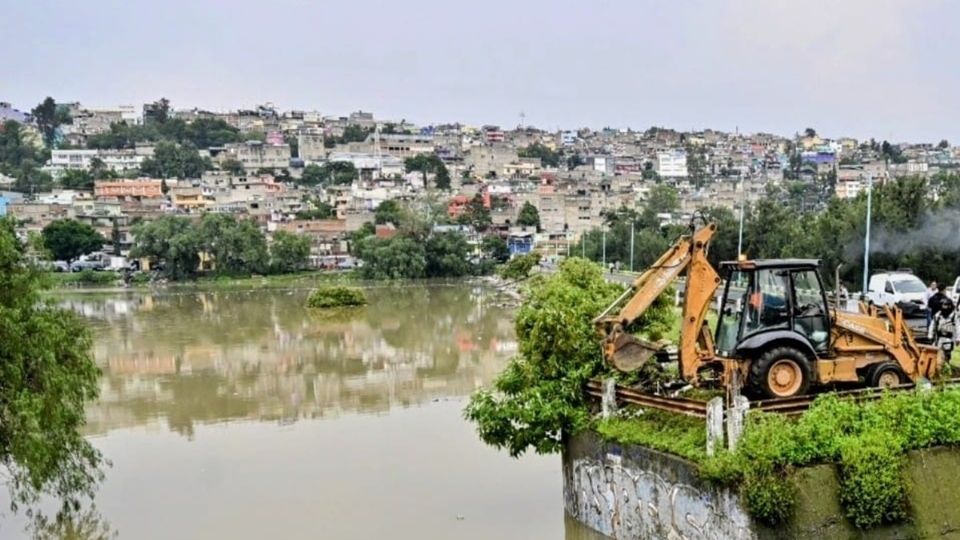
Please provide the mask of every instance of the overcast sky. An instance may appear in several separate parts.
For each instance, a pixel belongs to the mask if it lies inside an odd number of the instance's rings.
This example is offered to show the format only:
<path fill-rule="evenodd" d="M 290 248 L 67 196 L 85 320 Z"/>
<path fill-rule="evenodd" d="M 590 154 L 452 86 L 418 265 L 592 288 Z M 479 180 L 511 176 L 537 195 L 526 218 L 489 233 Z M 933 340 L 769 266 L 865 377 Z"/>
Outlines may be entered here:
<path fill-rule="evenodd" d="M 176 108 L 199 107 L 220 110 L 272 102 L 281 108 L 309 109 L 340 116 L 358 109 L 373 111 L 378 118 L 407 119 L 420 124 L 455 121 L 516 126 L 523 111 L 528 125 L 544 128 L 668 126 L 684 130 L 702 128 L 790 134 L 810 126 L 829 136 L 848 135 L 900 141 L 960 141 L 960 1 L 783 1 L 417 0 L 303 0 L 115 0 L 0 0 L 0 35 L 5 46 L 0 56 L 0 99 L 27 110 L 47 95 L 92 106 L 140 104 L 166 95 Z"/>

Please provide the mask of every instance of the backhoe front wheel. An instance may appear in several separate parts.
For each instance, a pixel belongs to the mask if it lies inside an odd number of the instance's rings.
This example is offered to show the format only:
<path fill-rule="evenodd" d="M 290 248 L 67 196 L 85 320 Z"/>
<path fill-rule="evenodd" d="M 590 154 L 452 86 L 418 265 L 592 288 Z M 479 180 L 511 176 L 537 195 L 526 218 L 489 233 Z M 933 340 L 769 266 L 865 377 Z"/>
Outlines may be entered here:
<path fill-rule="evenodd" d="M 904 383 L 906 379 L 898 365 L 892 362 L 883 362 L 872 366 L 868 369 L 866 379 L 868 386 L 879 388 L 890 388 L 898 386 Z"/>
<path fill-rule="evenodd" d="M 806 394 L 809 388 L 811 379 L 811 370 L 809 361 L 803 353 L 791 347 L 785 346 L 771 349 L 752 362 L 750 370 L 750 387 L 764 398 L 782 398 Z"/>

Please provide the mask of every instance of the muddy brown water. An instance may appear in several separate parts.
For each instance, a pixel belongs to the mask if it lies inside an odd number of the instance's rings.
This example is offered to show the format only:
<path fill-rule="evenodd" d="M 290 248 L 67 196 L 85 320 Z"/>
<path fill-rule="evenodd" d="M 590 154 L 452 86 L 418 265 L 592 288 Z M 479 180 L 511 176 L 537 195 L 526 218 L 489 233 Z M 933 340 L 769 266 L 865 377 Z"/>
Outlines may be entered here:
<path fill-rule="evenodd" d="M 128 292 L 60 295 L 62 303 L 84 315 L 95 333 L 95 356 L 104 371 L 100 401 L 88 407 L 88 436 L 112 463 L 96 495 L 96 510 L 87 514 L 84 529 L 129 538 L 205 538 L 460 539 L 594 539 L 599 537 L 563 516 L 560 456 L 527 456 L 517 460 L 482 444 L 461 414 L 469 393 L 490 383 L 516 349 L 511 309 L 496 291 L 479 284 L 432 283 L 368 287 L 369 307 L 328 314 L 303 308 L 308 290 L 265 290 Z M 24 517 L 6 512 L 0 523 L 0 538 L 25 538 Z"/>

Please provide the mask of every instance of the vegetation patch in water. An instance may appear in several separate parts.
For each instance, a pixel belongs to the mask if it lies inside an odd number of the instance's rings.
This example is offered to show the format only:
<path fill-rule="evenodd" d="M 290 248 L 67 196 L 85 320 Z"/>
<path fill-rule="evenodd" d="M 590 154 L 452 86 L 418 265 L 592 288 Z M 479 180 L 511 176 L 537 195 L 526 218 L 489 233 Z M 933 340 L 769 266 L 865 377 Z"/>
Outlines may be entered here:
<path fill-rule="evenodd" d="M 368 304 L 366 298 L 362 290 L 356 287 L 336 286 L 326 286 L 316 290 L 308 297 L 307 306 L 311 308 L 329 308 L 361 306 Z"/>

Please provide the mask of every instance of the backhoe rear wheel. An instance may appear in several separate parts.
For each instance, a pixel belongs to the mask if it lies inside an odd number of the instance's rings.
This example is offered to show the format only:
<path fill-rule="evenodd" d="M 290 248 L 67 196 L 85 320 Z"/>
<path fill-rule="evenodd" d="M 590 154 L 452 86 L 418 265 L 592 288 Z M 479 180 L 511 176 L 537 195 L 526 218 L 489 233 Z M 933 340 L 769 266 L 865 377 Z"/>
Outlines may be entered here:
<path fill-rule="evenodd" d="M 806 394 L 809 388 L 811 380 L 811 369 L 808 358 L 801 352 L 793 347 L 783 346 L 768 350 L 752 362 L 750 369 L 750 386 L 752 390 L 765 398 L 783 398 Z"/>

